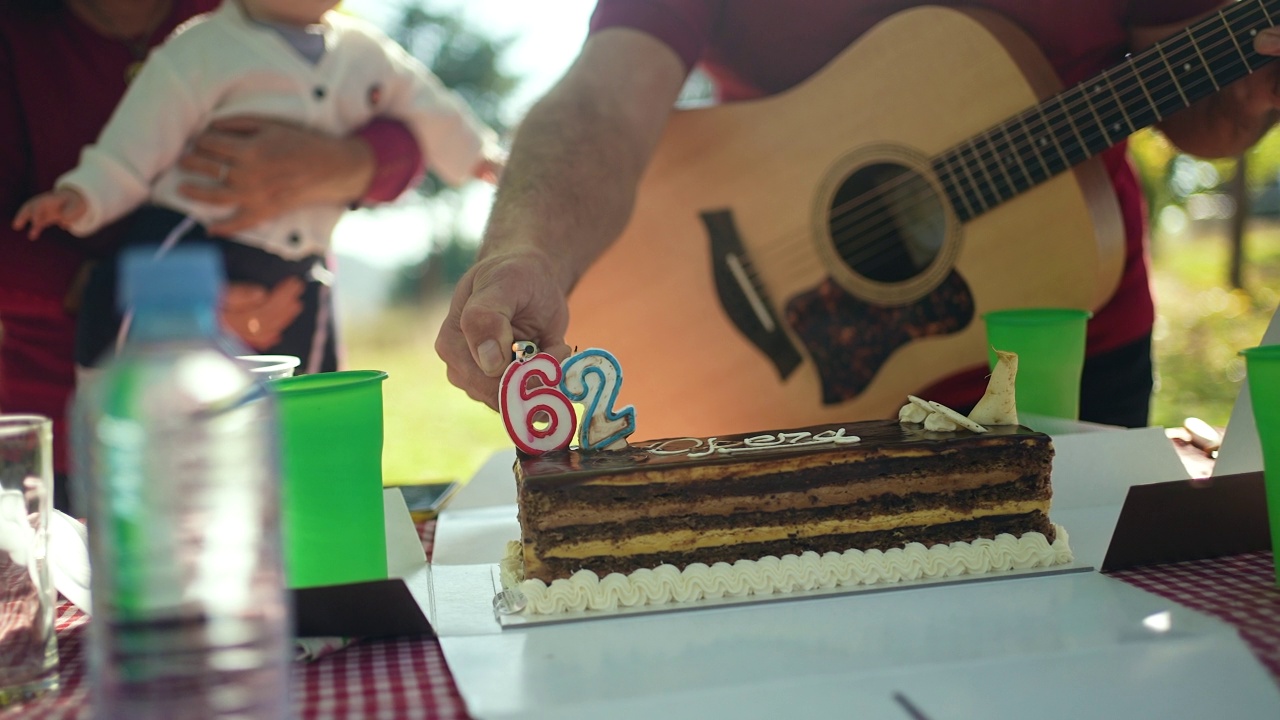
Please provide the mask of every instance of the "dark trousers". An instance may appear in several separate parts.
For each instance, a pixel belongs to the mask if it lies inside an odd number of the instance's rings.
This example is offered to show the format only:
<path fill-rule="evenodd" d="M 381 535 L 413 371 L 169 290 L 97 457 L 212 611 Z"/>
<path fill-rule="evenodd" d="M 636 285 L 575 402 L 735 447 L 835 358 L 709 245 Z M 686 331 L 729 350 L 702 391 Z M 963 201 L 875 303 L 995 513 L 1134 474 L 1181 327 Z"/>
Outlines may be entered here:
<path fill-rule="evenodd" d="M 336 371 L 338 365 L 331 293 L 325 282 L 329 274 L 324 267 L 324 258 L 316 256 L 290 261 L 261 249 L 209 234 L 201 224 L 193 222 L 178 242 L 203 242 L 216 246 L 223 257 L 228 282 L 257 284 L 269 289 L 288 276 L 301 277 L 307 283 L 301 298 L 303 309 L 284 331 L 277 345 L 257 351 L 266 354 L 286 354 L 301 357 L 300 374 L 309 367 L 318 331 L 322 332 L 318 372 Z M 86 367 L 94 367 L 113 354 L 122 319 L 116 303 L 117 257 L 111 256 L 96 263 L 89 276 L 77 321 L 75 354 L 77 363 Z M 161 207 L 145 206 L 134 213 L 121 248 L 139 245 L 157 245 L 187 218 L 183 214 Z M 316 273 L 317 264 L 325 271 Z"/>
<path fill-rule="evenodd" d="M 1080 420 L 1127 427 L 1142 427 L 1148 424 L 1151 396 L 1154 384 L 1151 336 L 1148 334 L 1139 340 L 1111 351 L 1086 359 L 1082 375 Z"/>

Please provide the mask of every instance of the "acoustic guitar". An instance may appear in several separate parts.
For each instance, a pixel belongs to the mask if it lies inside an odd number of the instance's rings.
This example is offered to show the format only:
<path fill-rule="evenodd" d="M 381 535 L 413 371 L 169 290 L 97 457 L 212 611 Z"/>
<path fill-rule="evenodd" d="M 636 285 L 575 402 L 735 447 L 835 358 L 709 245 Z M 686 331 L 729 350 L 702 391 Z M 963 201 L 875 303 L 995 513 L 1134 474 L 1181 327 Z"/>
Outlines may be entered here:
<path fill-rule="evenodd" d="M 907 396 L 963 369 L 986 366 L 984 311 L 1019 306 L 1098 308 L 1113 294 L 1123 266 L 1124 241 L 1118 206 L 1098 153 L 1267 63 L 1252 47 L 1252 35 L 1280 18 L 1280 0 L 1247 0 L 1231 6 L 1065 92 L 1034 42 L 1008 20 L 990 12 L 926 7 L 898 13 L 871 29 L 815 76 L 782 94 L 759 100 L 674 113 L 642 182 L 633 216 L 623 235 L 586 274 L 571 296 L 568 342 L 610 349 L 626 371 L 620 401 L 637 405 L 637 437 L 708 435 L 892 416 Z"/>

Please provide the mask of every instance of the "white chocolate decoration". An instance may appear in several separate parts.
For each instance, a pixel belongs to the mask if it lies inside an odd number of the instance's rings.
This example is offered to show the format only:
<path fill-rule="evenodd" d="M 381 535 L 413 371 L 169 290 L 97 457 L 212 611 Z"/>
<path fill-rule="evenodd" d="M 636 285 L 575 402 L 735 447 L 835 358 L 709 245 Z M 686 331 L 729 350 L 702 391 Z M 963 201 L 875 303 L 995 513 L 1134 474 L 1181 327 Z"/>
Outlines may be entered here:
<path fill-rule="evenodd" d="M 669 564 L 628 574 L 612 573 L 602 579 L 592 571 L 582 569 L 568 579 L 556 579 L 549 585 L 540 580 L 521 580 L 524 570 L 519 542 L 510 543 L 500 569 L 503 586 L 518 588 L 527 600 L 526 614 L 545 614 L 589 610 L 602 610 L 729 597 L 765 596 L 780 593 L 888 583 L 1060 565 L 1074 561 L 1065 529 L 1055 524 L 1056 539 L 1051 545 L 1042 533 L 1028 532 L 1019 537 L 1003 533 L 995 538 L 926 547 L 918 542 L 885 551 L 852 549 L 841 553 L 807 553 L 708 565 L 696 563 L 681 570 Z"/>
<path fill-rule="evenodd" d="M 941 413 L 933 412 L 926 417 L 923 423 L 924 429 L 937 432 L 951 432 L 957 430 L 960 426 Z"/>
<path fill-rule="evenodd" d="M 935 411 L 930 402 L 913 395 L 906 395 L 909 403 L 918 407 L 924 411 L 926 415 Z"/>
<path fill-rule="evenodd" d="M 923 409 L 914 403 L 909 402 L 900 408 L 899 413 L 899 422 L 906 423 L 923 423 L 931 413 Z"/>
<path fill-rule="evenodd" d="M 976 433 L 983 433 L 987 432 L 986 428 L 952 409 L 936 402 L 930 401 L 930 404 L 935 412 L 943 415 L 957 425 Z"/>
<path fill-rule="evenodd" d="M 983 396 L 968 416 L 974 422 L 986 425 L 1019 425 L 1015 399 L 1015 383 L 1018 365 L 1017 353 L 995 350 L 997 361 L 993 369 L 986 389 Z"/>

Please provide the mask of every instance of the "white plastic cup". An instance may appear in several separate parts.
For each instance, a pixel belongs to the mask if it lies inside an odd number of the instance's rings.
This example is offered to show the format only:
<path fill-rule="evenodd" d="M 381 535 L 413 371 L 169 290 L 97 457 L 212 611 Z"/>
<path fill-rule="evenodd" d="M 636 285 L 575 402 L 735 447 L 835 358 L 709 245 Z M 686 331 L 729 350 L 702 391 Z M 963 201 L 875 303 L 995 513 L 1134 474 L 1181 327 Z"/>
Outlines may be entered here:
<path fill-rule="evenodd" d="M 262 380 L 272 380 L 290 377 L 294 375 L 296 369 L 300 364 L 300 358 L 289 355 L 243 355 L 235 358 L 243 367 L 258 376 Z"/>

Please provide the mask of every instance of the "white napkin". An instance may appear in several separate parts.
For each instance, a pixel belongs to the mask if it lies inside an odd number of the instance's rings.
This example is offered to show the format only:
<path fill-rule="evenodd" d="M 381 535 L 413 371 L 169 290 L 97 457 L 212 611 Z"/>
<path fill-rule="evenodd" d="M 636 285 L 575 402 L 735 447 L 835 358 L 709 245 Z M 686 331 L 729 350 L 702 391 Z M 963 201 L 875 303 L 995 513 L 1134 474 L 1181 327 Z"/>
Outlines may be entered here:
<path fill-rule="evenodd" d="M 50 545 L 48 558 L 53 581 L 58 592 L 86 614 L 91 614 L 90 571 L 87 530 L 84 524 L 57 509 L 50 517 Z"/>

